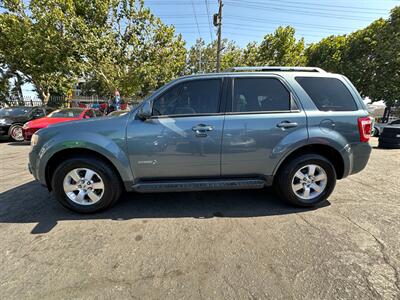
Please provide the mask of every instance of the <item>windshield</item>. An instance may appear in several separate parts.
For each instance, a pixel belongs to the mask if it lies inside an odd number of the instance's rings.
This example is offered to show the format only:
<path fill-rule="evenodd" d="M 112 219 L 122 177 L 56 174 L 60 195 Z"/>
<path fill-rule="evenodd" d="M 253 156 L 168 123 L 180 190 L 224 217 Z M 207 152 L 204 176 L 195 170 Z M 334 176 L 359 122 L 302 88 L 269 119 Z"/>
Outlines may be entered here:
<path fill-rule="evenodd" d="M 57 110 L 49 114 L 47 117 L 52 118 L 78 118 L 81 114 L 83 111 L 83 109 L 59 109 L 61 110 Z"/>
<path fill-rule="evenodd" d="M 24 115 L 28 113 L 31 109 L 29 108 L 23 107 L 20 107 L 16 108 L 6 108 L 0 109 L 0 117 L 13 116 Z"/>

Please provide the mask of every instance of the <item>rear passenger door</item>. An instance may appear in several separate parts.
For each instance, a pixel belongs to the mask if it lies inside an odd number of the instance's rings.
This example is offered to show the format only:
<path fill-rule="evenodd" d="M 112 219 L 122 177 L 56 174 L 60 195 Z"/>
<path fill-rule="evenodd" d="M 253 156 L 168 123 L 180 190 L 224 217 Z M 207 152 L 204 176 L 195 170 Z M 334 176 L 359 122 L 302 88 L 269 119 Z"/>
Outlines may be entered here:
<path fill-rule="evenodd" d="M 221 165 L 221 176 L 246 175 L 272 175 L 276 165 L 289 148 L 307 139 L 306 117 L 299 104 L 282 78 L 273 75 L 259 76 L 240 76 L 232 78 L 227 99 L 226 115 L 225 119 L 222 144 Z"/>

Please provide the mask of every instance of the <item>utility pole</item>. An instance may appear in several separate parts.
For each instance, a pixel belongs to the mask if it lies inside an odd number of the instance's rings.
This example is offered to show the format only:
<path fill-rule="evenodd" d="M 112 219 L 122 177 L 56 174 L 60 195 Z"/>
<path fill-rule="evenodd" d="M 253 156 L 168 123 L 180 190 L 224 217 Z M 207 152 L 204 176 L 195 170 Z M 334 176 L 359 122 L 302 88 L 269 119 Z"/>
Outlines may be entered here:
<path fill-rule="evenodd" d="M 220 58 L 222 49 L 221 48 L 221 39 L 222 19 L 222 6 L 223 8 L 222 0 L 218 0 L 219 6 L 218 14 L 214 14 L 213 19 L 213 24 L 218 27 L 218 31 L 217 33 L 218 37 L 217 54 L 216 71 L 217 73 L 220 72 Z"/>

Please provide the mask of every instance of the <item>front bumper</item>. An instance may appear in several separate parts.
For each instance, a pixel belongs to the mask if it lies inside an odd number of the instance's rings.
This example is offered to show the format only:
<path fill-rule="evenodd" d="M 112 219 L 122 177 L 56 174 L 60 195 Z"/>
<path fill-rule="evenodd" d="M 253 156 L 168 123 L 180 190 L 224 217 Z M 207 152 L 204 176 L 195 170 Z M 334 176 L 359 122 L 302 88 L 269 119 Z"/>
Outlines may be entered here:
<path fill-rule="evenodd" d="M 30 152 L 29 155 L 29 160 L 28 167 L 29 171 L 33 176 L 36 180 L 43 184 L 45 184 L 46 183 L 44 177 L 43 179 L 39 177 L 39 173 L 38 162 L 39 162 L 38 157 L 39 155 L 37 151 L 34 150 L 37 150 L 33 148 Z"/>
<path fill-rule="evenodd" d="M 24 140 L 26 141 L 30 141 L 32 136 L 35 132 L 39 130 L 38 128 L 31 128 L 27 129 L 22 129 L 23 133 Z"/>

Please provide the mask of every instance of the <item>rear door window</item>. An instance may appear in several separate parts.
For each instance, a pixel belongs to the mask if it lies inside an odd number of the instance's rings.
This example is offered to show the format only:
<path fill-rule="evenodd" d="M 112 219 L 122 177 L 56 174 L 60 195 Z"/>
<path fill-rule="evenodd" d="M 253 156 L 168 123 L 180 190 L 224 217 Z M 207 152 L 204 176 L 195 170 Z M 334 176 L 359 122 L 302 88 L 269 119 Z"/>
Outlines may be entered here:
<path fill-rule="evenodd" d="M 295 77 L 296 80 L 306 92 L 320 111 L 355 111 L 358 109 L 354 99 L 347 87 L 338 79 L 334 78 L 320 77 Z"/>
<path fill-rule="evenodd" d="M 234 93 L 231 108 L 232 112 L 259 112 L 266 111 L 270 112 L 279 111 L 289 111 L 291 107 L 291 99 L 289 91 L 285 87 L 278 79 L 272 78 L 256 78 L 236 78 L 234 81 Z"/>

